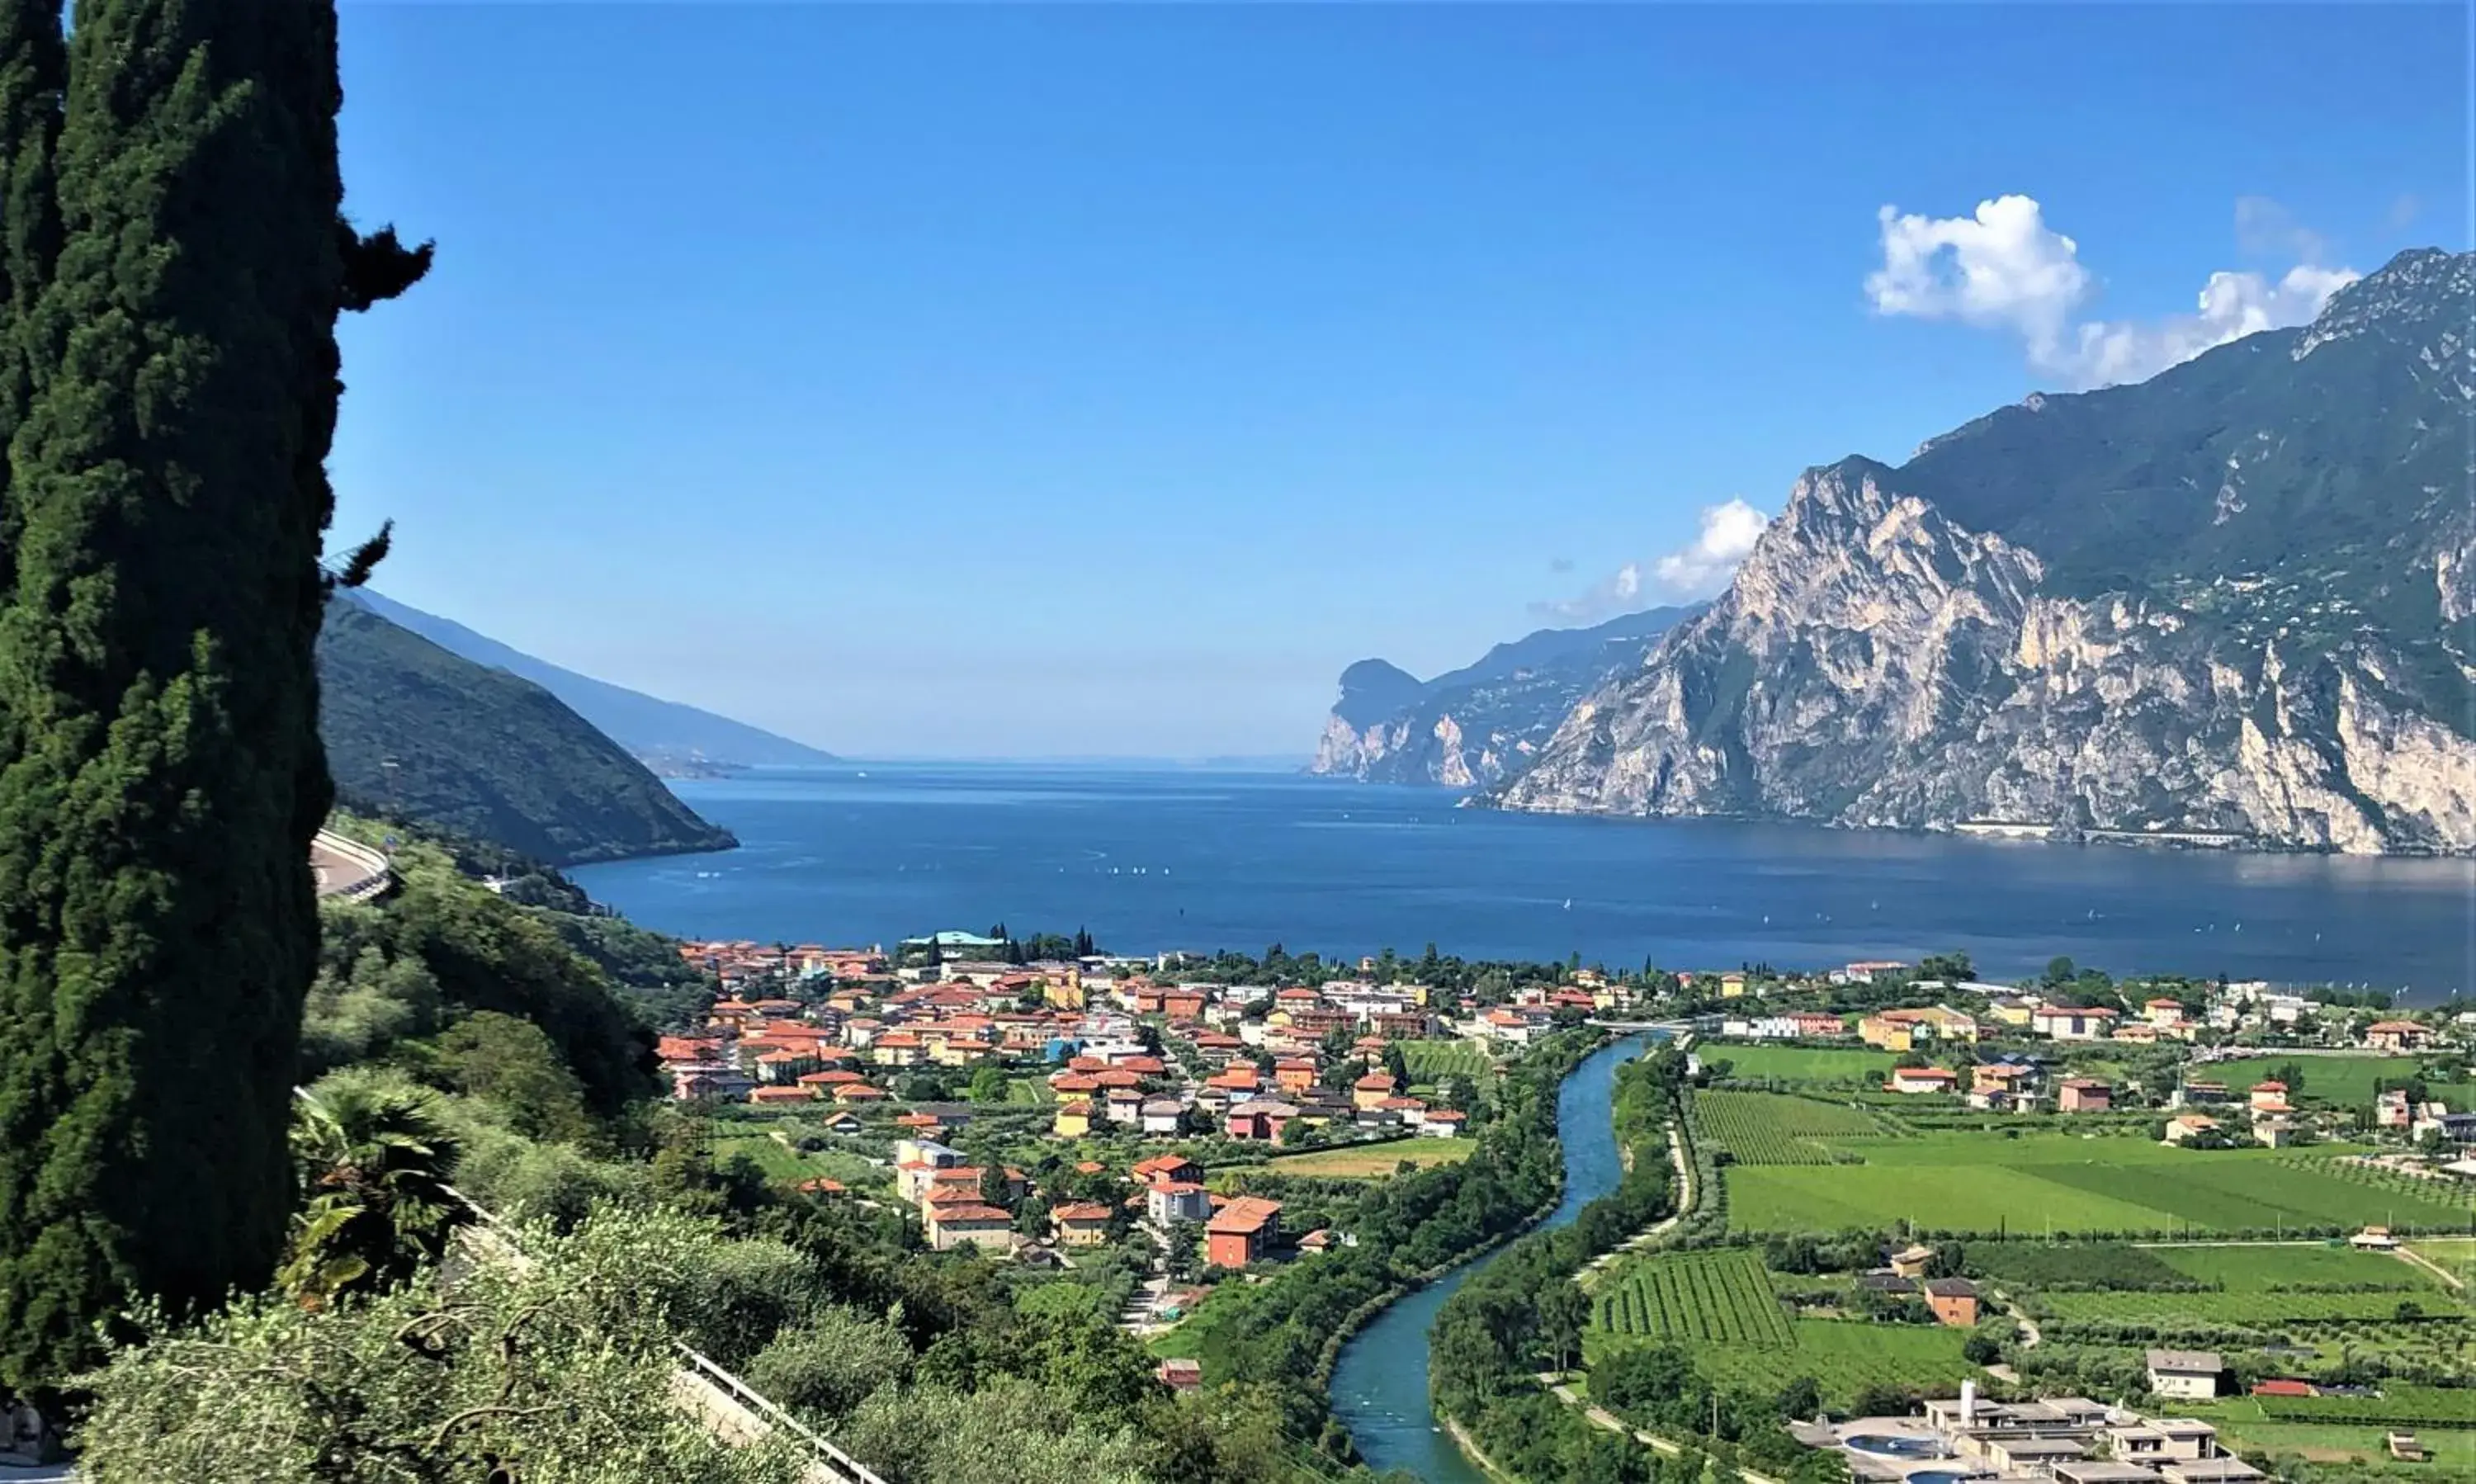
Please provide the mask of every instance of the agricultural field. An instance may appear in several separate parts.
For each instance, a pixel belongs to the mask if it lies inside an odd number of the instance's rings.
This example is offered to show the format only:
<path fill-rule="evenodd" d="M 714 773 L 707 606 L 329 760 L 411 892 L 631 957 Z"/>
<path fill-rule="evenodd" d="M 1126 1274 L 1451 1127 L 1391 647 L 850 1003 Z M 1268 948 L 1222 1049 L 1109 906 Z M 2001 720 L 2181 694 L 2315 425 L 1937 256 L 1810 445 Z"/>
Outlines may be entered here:
<path fill-rule="evenodd" d="M 884 1184 L 884 1173 L 854 1154 L 829 1150 L 806 1154 L 782 1142 L 764 1135 L 718 1138 L 712 1142 L 711 1153 L 717 1163 L 727 1162 L 735 1155 L 747 1155 L 771 1181 L 793 1182 L 820 1177 L 836 1179 L 854 1189 Z"/>
<path fill-rule="evenodd" d="M 1794 1344 L 1784 1348 L 1700 1347 L 1691 1350 L 1696 1370 L 1722 1387 L 1775 1392 L 1803 1375 L 1817 1380 L 1829 1406 L 1845 1409 L 1860 1392 L 1878 1385 L 1949 1395 L 1962 1380 L 1981 1374 L 1960 1352 L 1967 1331 L 1944 1326 L 1874 1323 L 1853 1321 L 1799 1319 L 1790 1323 Z"/>
<path fill-rule="evenodd" d="M 1705 1066 L 1723 1059 L 1731 1063 L 1730 1076 L 1735 1079 L 1793 1083 L 1881 1082 L 1897 1060 L 1893 1053 L 1872 1049 L 1707 1043 L 1696 1047 L 1696 1053 Z"/>
<path fill-rule="evenodd" d="M 1833 1153 L 1817 1140 L 1881 1137 L 1886 1131 L 1880 1121 L 1864 1110 L 1808 1098 L 1758 1092 L 1704 1091 L 1693 1095 L 1702 1135 L 1727 1150 L 1740 1165 L 1825 1165 L 1835 1163 Z"/>
<path fill-rule="evenodd" d="M 1596 1297 L 1594 1321 L 1612 1335 L 1679 1342 L 1713 1342 L 1733 1346 L 1786 1347 L 1794 1343 L 1788 1321 L 1758 1257 L 1747 1249 L 1735 1249 L 1647 1258 L 1626 1267 L 1614 1282 L 1602 1284 Z"/>
<path fill-rule="evenodd" d="M 1914 1138 L 1829 1144 L 1863 1158 L 1862 1164 L 1824 1167 L 1753 1166 L 1726 1171 L 1731 1224 L 1754 1231 L 1827 1231 L 1908 1221 L 1931 1230 L 2093 1235 L 2170 1235 L 2380 1224 L 2400 1227 L 2465 1229 L 2476 1215 L 2476 1200 L 2464 1191 L 2417 1182 L 2391 1183 L 2375 1173 L 2332 1161 L 2340 1147 L 2308 1152 L 2257 1150 L 2205 1152 L 2166 1148 L 2137 1136 L 2089 1137 L 1938 1132 Z"/>
<path fill-rule="evenodd" d="M 1045 1078 L 1033 1076 L 1018 1076 L 1008 1079 L 1005 1101 L 1007 1104 L 1021 1106 L 1050 1106 L 1057 1101 L 1054 1093 Z"/>
<path fill-rule="evenodd" d="M 2150 1290 L 2177 1288 L 2200 1280 L 2166 1260 L 2158 1249 L 2115 1243 L 2048 1244 L 2035 1241 L 1975 1242 L 1966 1247 L 1967 1263 L 1972 1274 L 2013 1290 Z"/>
<path fill-rule="evenodd" d="M 2476 1283 L 2476 1237 L 2455 1237 L 2451 1238 L 2420 1238 L 2409 1245 L 2414 1253 L 2465 1284 Z"/>
<path fill-rule="evenodd" d="M 2045 1294 L 2039 1297 L 2035 1306 L 2060 1323 L 2216 1324 L 2252 1328 L 2279 1327 L 2296 1323 L 2378 1323 L 2408 1315 L 2409 1306 L 2423 1318 L 2465 1312 L 2436 1287 L 2414 1294 L 2388 1291 L 2357 1293 L 2302 1291 L 2290 1292 L 2112 1292 Z"/>
<path fill-rule="evenodd" d="M 1394 1175 L 1404 1159 L 1422 1167 L 1458 1162 L 1470 1158 L 1477 1144 L 1473 1139 L 1418 1137 L 1355 1147 L 1276 1155 L 1264 1168 L 1277 1174 L 1332 1178 L 1378 1178 Z"/>
<path fill-rule="evenodd" d="M 2387 1428 L 2377 1424 L 2285 1421 L 2268 1417 L 2258 1400 L 2239 1398 L 2183 1408 L 2219 1427 L 2222 1441 L 2246 1454 L 2268 1454 L 2272 1459 L 2296 1458 L 2325 1468 L 2336 1466 L 2346 1469 L 2345 1477 L 2372 1479 L 2464 1480 L 2476 1476 L 2476 1430 L 2415 1428 L 2418 1439 L 2433 1457 L 2419 1465 L 2389 1460 L 2383 1442 Z"/>
<path fill-rule="evenodd" d="M 2369 1105 L 2374 1101 L 2378 1083 L 2414 1077 L 2421 1058 L 2412 1055 L 2388 1056 L 2372 1055 L 2324 1056 L 2272 1051 L 2259 1056 L 2198 1064 L 2188 1068 L 2189 1076 L 2223 1082 L 2238 1098 L 2254 1083 L 2278 1076 L 2282 1068 L 2291 1065 L 2301 1070 L 2304 1083 L 2300 1093 L 2290 1090 L 2290 1100 L 2305 1103 L 2354 1106 Z"/>
<path fill-rule="evenodd" d="M 1397 1043 L 1412 1080 L 1423 1083 L 1434 1083 L 1453 1075 L 1466 1076 L 1484 1084 L 1494 1074 L 1494 1060 L 1485 1047 L 1470 1041 L 1403 1041 Z"/>
<path fill-rule="evenodd" d="M 2359 1251 L 2342 1245 L 2270 1245 L 2266 1246 L 2177 1246 L 2141 1249 L 2192 1280 L 2215 1285 L 2228 1294 L 2327 1290 L 2429 1290 L 2437 1287 L 2429 1274 L 2386 1253 Z"/>

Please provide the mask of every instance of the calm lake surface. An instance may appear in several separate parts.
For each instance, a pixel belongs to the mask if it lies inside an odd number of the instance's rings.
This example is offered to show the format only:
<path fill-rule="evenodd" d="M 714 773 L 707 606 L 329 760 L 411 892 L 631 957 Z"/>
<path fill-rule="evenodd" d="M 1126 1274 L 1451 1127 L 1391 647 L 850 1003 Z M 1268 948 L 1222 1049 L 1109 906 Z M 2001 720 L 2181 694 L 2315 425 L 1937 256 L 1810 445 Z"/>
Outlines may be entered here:
<path fill-rule="evenodd" d="M 1377 1470 L 1404 1469 L 1428 1484 L 1487 1484 L 1485 1477 L 1440 1428 L 1431 1409 L 1428 1387 L 1428 1334 L 1441 1308 L 1456 1290 L 1501 1252 L 1499 1249 L 1391 1304 L 1343 1348 L 1328 1389 L 1336 1416 L 1348 1426 L 1364 1458 Z M 1567 1225 L 1591 1201 L 1615 1190 L 1622 1173 L 1612 1122 L 1613 1079 L 1618 1064 L 1640 1054 L 1651 1037 L 1638 1034 L 1601 1048 L 1577 1066 L 1559 1088 L 1558 1125 L 1565 1178 L 1561 1200 L 1543 1227 Z"/>
<path fill-rule="evenodd" d="M 865 944 L 943 928 L 1071 932 L 1081 926 L 1111 952 L 1286 948 L 1353 956 L 1389 948 L 1479 956 L 1712 968 L 1757 960 L 1795 968 L 1966 949 L 1986 974 L 2034 973 L 2059 953 L 2104 969 L 2405 987 L 2424 1001 L 2476 980 L 2476 861 L 2255 854 L 2055 845 L 1729 822 L 1655 822 L 1520 815 L 1458 808 L 1443 791 L 1199 771 L 874 763 L 676 782 L 680 797 L 743 840 L 740 851 L 580 867 L 572 875 L 594 895 L 650 928 L 690 936 Z"/>

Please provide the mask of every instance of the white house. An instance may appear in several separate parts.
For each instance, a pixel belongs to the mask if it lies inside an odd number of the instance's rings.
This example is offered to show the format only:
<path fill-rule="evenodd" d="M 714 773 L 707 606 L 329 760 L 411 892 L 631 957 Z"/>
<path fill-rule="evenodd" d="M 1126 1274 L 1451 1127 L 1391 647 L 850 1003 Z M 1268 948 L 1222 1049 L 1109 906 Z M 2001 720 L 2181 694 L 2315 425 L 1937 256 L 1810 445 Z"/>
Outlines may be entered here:
<path fill-rule="evenodd" d="M 2151 1391 L 2160 1396 L 2184 1399 L 2209 1399 L 2216 1397 L 2225 1369 L 2221 1356 L 2215 1352 L 2149 1349 L 2145 1358 Z"/>

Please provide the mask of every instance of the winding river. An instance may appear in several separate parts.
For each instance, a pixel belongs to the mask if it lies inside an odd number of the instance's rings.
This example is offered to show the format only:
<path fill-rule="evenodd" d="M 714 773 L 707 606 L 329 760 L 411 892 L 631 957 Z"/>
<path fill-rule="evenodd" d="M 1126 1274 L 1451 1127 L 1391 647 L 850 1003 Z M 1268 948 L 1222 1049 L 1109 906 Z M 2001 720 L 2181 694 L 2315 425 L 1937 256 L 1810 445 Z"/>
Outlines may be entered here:
<path fill-rule="evenodd" d="M 1350 1431 L 1364 1459 L 1376 1470 L 1404 1470 L 1428 1484 L 1487 1484 L 1485 1477 L 1458 1449 L 1431 1411 L 1428 1385 L 1428 1335 L 1439 1309 L 1461 1285 L 1498 1254 L 1492 1252 L 1389 1306 L 1344 1347 L 1330 1382 L 1333 1411 Z M 1583 1206 L 1617 1187 L 1622 1172 L 1613 1126 L 1613 1083 L 1617 1065 L 1639 1054 L 1655 1031 L 1623 1038 L 1591 1054 L 1566 1077 L 1559 1091 L 1558 1125 L 1564 1166 L 1563 1198 L 1543 1224 L 1552 1228 L 1571 1223 Z"/>

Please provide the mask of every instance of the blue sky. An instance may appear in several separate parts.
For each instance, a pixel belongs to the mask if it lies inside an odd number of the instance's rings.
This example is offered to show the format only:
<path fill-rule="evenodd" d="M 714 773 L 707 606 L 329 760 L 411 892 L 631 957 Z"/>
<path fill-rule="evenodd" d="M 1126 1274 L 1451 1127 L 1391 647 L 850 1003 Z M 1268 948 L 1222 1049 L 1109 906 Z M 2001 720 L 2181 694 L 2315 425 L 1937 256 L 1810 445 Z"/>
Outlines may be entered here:
<path fill-rule="evenodd" d="M 1374 654 L 1431 674 L 1533 627 L 1712 587 L 1752 530 L 1804 467 L 1854 452 L 1885 458 L 2025 392 L 2136 375 L 2245 323 L 2292 321 L 2333 282 L 2414 244 L 2468 248 L 2466 18 L 2452 7 L 1036 7 L 350 5 L 344 12 L 345 164 L 353 213 L 440 243 L 432 279 L 347 327 L 337 542 L 398 520 L 381 589 L 558 662 L 860 755 L 1303 754 L 1345 663 Z M 2229 290 L 2207 318 L 2195 299 L 2218 272 Z"/>

